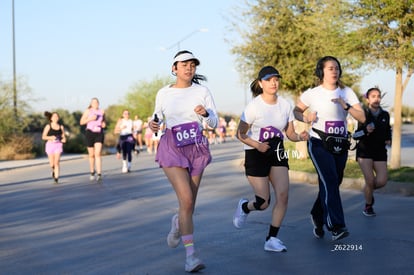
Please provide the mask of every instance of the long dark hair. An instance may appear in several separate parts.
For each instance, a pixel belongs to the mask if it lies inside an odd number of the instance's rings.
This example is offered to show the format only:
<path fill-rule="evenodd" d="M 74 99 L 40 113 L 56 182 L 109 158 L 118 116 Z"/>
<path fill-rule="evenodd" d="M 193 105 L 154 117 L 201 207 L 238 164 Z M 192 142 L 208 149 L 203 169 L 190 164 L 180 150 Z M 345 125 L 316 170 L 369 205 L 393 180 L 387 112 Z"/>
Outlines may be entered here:
<path fill-rule="evenodd" d="M 50 122 L 51 122 L 51 118 L 53 114 L 57 114 L 60 120 L 60 117 L 58 113 L 56 112 L 52 112 L 46 111 L 45 110 L 44 115 L 49 121 Z"/>
<path fill-rule="evenodd" d="M 196 74 L 195 74 L 192 79 L 192 83 L 200 84 L 200 81 L 207 81 L 207 79 L 204 75 Z M 194 55 L 193 54 L 193 53 L 187 50 L 183 50 L 178 52 L 177 52 L 175 56 L 173 57 L 175 58 L 180 55 L 186 53 Z M 173 65 L 176 69 L 177 67 L 177 62 L 179 61 L 177 61 L 173 63 Z M 175 75 L 174 72 L 173 75 Z M 198 67 L 198 64 L 197 65 Z"/>
<path fill-rule="evenodd" d="M 253 97 L 257 97 L 259 95 L 263 93 L 263 89 L 262 89 L 259 84 L 259 80 L 257 77 L 250 85 L 250 89 L 252 93 Z"/>

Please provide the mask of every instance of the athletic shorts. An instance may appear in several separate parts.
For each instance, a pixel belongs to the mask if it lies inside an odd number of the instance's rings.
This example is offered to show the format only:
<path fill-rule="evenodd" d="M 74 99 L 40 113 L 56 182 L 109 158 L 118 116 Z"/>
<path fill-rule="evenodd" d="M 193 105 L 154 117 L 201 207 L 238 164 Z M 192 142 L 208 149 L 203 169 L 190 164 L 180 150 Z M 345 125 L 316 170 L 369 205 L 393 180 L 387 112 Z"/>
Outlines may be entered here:
<path fill-rule="evenodd" d="M 51 141 L 47 141 L 45 147 L 45 153 L 46 151 L 47 155 L 56 154 L 61 154 L 63 151 L 63 144 L 60 142 Z"/>
<path fill-rule="evenodd" d="M 146 131 L 145 135 L 144 136 L 145 139 L 152 139 L 153 134 L 152 131 Z"/>
<path fill-rule="evenodd" d="M 89 147 L 94 147 L 94 144 L 97 143 L 102 143 L 103 145 L 104 140 L 104 136 L 103 132 L 98 132 L 100 133 L 93 132 L 89 130 L 86 130 L 85 134 L 86 140 L 86 146 Z"/>
<path fill-rule="evenodd" d="M 358 160 L 358 158 L 362 158 L 371 159 L 374 161 L 387 161 L 387 151 L 384 147 L 384 149 L 381 148 L 380 150 L 364 150 L 357 148 L 356 153 L 356 160 Z"/>
<path fill-rule="evenodd" d="M 177 147 L 174 141 L 173 135 L 171 130 L 167 129 L 163 135 L 161 136 L 156 155 L 155 160 L 159 165 L 161 167 L 179 167 L 188 169 L 191 176 L 197 176 L 202 174 L 204 170 L 211 161 L 212 158 L 210 153 L 208 140 L 203 136 L 202 141 L 195 144 L 192 144 L 181 147 Z"/>
<path fill-rule="evenodd" d="M 267 155 L 258 151 L 257 149 L 250 149 L 245 151 L 245 172 L 246 176 L 265 177 L 269 176 L 270 172 L 272 166 L 280 167 L 287 167 L 289 170 L 288 162 L 288 158 L 285 156 L 284 151 L 280 151 L 271 155 Z"/>

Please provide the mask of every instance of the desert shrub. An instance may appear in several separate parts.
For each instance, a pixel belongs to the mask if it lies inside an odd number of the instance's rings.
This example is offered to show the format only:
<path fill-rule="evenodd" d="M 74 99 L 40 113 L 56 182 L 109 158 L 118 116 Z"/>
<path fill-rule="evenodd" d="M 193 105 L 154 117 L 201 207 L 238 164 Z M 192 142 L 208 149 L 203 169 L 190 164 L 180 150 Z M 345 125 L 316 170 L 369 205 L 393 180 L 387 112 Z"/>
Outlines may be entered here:
<path fill-rule="evenodd" d="M 106 132 L 105 135 L 104 143 L 104 147 L 111 148 L 116 147 L 116 145 L 118 142 L 119 135 L 114 134 L 111 132 Z"/>
<path fill-rule="evenodd" d="M 67 142 L 64 144 L 63 149 L 65 153 L 69 153 L 73 154 L 80 153 L 87 153 L 86 145 L 84 135 L 82 134 L 78 134 L 71 137 L 67 138 Z"/>
<path fill-rule="evenodd" d="M 0 145 L 0 160 L 15 160 L 30 159 L 35 157 L 35 154 L 33 152 L 33 137 L 29 135 L 22 134 L 16 135 L 18 134 L 9 136 L 5 142 Z"/>

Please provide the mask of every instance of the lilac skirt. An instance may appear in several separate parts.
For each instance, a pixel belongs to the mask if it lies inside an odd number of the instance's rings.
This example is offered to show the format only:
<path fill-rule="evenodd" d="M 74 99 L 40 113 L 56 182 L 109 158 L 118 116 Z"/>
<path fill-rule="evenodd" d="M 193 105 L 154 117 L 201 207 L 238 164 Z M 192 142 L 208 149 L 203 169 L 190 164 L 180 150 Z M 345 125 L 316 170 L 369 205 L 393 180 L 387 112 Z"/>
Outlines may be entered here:
<path fill-rule="evenodd" d="M 162 135 L 159 143 L 155 160 L 159 165 L 161 167 L 176 167 L 187 168 L 191 176 L 197 176 L 202 174 L 204 170 L 211 161 L 212 158 L 209 149 L 209 144 L 207 139 L 203 137 L 201 142 L 194 144 L 187 145 L 182 147 L 177 147 L 174 141 L 171 129 L 167 129 L 165 133 Z"/>

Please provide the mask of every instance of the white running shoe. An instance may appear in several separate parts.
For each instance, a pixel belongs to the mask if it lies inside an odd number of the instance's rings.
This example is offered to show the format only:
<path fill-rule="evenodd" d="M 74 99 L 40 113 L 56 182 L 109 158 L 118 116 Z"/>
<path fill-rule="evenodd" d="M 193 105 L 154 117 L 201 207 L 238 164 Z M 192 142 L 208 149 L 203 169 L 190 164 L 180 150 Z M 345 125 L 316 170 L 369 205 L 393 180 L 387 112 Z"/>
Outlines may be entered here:
<path fill-rule="evenodd" d="M 172 217 L 171 222 L 171 229 L 167 237 L 167 242 L 168 246 L 172 248 L 176 248 L 179 244 L 181 240 L 181 238 L 179 230 L 176 225 L 178 224 L 178 214 L 176 214 Z"/>
<path fill-rule="evenodd" d="M 95 175 L 93 174 L 94 175 L 91 174 L 89 178 L 90 178 L 90 181 L 95 181 Z"/>
<path fill-rule="evenodd" d="M 270 237 L 270 239 L 266 241 L 264 245 L 264 249 L 265 251 L 282 252 L 286 252 L 287 250 L 286 246 L 285 246 L 281 240 L 275 237 Z"/>
<path fill-rule="evenodd" d="M 198 258 L 193 254 L 191 255 L 186 257 L 185 270 L 187 272 L 191 272 L 189 273 L 196 272 L 197 272 L 205 268 L 205 266 L 199 258 Z"/>
<path fill-rule="evenodd" d="M 244 225 L 247 218 L 247 214 L 243 211 L 242 206 L 243 203 L 248 202 L 248 200 L 244 198 L 241 198 L 239 202 L 237 208 L 233 217 L 233 225 L 237 228 L 242 228 Z"/>
<path fill-rule="evenodd" d="M 128 172 L 128 168 L 126 164 L 127 163 L 123 164 L 122 169 L 122 173 L 127 173 Z"/>

